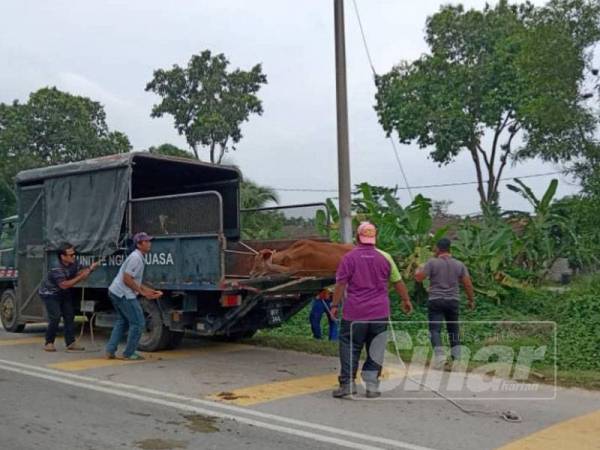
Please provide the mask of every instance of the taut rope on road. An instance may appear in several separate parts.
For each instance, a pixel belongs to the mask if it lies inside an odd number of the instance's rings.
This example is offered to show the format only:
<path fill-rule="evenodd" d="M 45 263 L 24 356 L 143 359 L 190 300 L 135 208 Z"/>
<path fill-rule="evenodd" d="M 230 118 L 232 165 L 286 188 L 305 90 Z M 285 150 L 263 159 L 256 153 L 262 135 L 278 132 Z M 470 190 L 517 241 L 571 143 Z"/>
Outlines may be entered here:
<path fill-rule="evenodd" d="M 401 357 L 398 346 L 395 332 L 390 319 L 388 319 L 390 329 L 391 329 L 396 355 L 401 364 L 406 372 L 406 378 L 410 381 L 420 386 L 429 390 L 439 397 L 447 401 L 464 413 L 471 416 L 481 416 L 498 418 L 498 417 L 510 423 L 520 423 L 522 420 L 518 413 L 512 410 L 500 411 L 489 411 L 469 409 L 465 408 L 456 401 L 445 395 L 438 390 L 420 381 L 413 378 L 409 375 L 408 368 Z"/>

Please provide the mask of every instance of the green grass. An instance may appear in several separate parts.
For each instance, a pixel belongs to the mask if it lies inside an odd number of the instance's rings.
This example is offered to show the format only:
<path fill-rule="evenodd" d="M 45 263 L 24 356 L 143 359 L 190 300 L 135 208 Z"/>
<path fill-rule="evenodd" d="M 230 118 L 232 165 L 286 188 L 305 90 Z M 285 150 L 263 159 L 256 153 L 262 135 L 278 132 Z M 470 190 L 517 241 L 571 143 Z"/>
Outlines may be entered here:
<path fill-rule="evenodd" d="M 471 312 L 464 307 L 461 311 L 461 320 L 465 322 L 461 331 L 463 344 L 468 346 L 473 355 L 486 345 L 504 345 L 513 349 L 516 357 L 522 346 L 550 345 L 544 359 L 533 363 L 532 369 L 538 382 L 552 383 L 554 379 L 554 363 L 553 334 L 553 328 L 546 325 L 512 325 L 504 322 L 513 321 L 549 321 L 557 323 L 557 355 L 558 381 L 560 385 L 600 389 L 600 277 L 588 277 L 575 281 L 565 293 L 550 292 L 542 288 L 525 292 L 515 292 L 512 298 L 505 299 L 500 306 L 483 298 L 477 299 L 477 309 Z M 280 327 L 259 332 L 253 339 L 245 341 L 251 344 L 332 356 L 336 356 L 338 351 L 337 344 L 322 340 L 313 340 L 308 319 L 310 305 Z M 426 322 L 427 318 L 425 303 L 415 304 L 415 310 L 409 318 L 400 311 L 397 298 L 392 295 L 392 320 L 399 322 L 394 329 L 404 331 L 414 339 L 426 342 Z M 400 356 L 408 362 L 412 356 L 410 352 L 402 351 Z M 471 368 L 489 362 L 480 361 L 472 363 Z M 323 318 L 322 329 L 327 330 L 327 320 Z M 475 323 L 491 321 L 502 323 Z"/>

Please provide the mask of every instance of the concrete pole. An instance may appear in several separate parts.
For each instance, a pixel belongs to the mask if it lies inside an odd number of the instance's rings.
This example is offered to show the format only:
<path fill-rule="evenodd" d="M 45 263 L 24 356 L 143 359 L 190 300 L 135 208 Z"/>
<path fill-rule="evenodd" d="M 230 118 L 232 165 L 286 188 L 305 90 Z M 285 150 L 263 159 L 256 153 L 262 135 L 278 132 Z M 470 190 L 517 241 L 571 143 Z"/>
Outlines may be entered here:
<path fill-rule="evenodd" d="M 334 0 L 335 44 L 336 74 L 337 129 L 338 159 L 338 181 L 340 225 L 340 234 L 343 243 L 352 243 L 351 197 L 351 186 L 350 169 L 348 123 L 347 93 L 346 70 L 345 39 L 344 11 L 343 0 Z"/>

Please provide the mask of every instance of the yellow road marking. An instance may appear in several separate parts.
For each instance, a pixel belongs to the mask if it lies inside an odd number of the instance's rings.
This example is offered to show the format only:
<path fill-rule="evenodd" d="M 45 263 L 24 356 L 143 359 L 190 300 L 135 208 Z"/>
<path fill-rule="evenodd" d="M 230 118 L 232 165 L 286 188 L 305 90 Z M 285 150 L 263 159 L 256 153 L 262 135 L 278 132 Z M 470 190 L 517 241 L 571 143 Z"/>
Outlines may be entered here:
<path fill-rule="evenodd" d="M 569 448 L 580 450 L 596 450 L 600 449 L 600 409 L 598 411 L 561 422 L 501 447 L 497 450 L 561 450 Z"/>
<path fill-rule="evenodd" d="M 281 399 L 319 392 L 335 388 L 338 382 L 338 378 L 337 374 L 326 374 L 320 375 L 293 379 L 246 387 L 210 395 L 209 399 L 235 404 L 241 406 L 249 406 Z M 402 377 L 406 374 L 405 370 L 394 368 L 385 368 L 382 375 L 382 379 L 389 379 Z"/>
<path fill-rule="evenodd" d="M 221 345 L 215 345 L 187 350 L 186 349 L 147 353 L 148 352 L 138 352 L 147 359 L 139 361 L 132 361 L 117 359 L 107 359 L 102 357 L 65 361 L 49 364 L 48 363 L 47 367 L 65 371 L 74 372 L 112 366 L 119 366 L 137 363 L 152 362 L 185 358 L 204 353 L 212 353 L 231 352 L 243 350 L 250 348 L 250 346 L 237 344 L 225 344 Z"/>
<path fill-rule="evenodd" d="M 88 359 L 69 361 L 65 361 L 57 363 L 48 364 L 47 367 L 66 371 L 79 371 L 112 366 L 118 366 L 137 363 L 143 361 L 132 361 L 113 359 L 111 360 L 103 358 L 92 358 Z"/>
<path fill-rule="evenodd" d="M 40 337 L 31 337 L 29 338 L 6 339 L 0 339 L 0 346 L 26 345 L 31 344 L 43 344 L 44 340 Z"/>

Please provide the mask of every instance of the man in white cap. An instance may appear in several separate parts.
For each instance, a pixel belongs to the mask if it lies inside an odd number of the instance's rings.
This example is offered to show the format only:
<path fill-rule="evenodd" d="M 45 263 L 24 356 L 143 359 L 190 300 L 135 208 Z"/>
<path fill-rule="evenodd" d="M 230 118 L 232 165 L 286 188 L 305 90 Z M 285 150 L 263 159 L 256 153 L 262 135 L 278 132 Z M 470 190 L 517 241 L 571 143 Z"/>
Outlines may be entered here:
<path fill-rule="evenodd" d="M 391 282 L 402 299 L 402 308 L 408 315 L 413 309 L 405 284 L 395 263 L 390 255 L 375 247 L 377 230 L 374 225 L 368 222 L 362 222 L 357 230 L 357 246 L 343 257 L 336 274 L 336 285 L 331 308 L 332 316 L 337 317 L 338 309 L 345 291 L 347 295 L 343 305 L 343 313 L 339 338 L 340 364 L 339 388 L 332 393 L 335 398 L 342 398 L 356 393 L 354 381 L 357 373 L 359 360 L 362 349 L 366 346 L 367 358 L 362 367 L 361 376 L 366 385 L 366 394 L 368 398 L 380 397 L 379 382 L 387 338 L 387 326 L 390 315 L 390 306 L 387 283 Z"/>
<path fill-rule="evenodd" d="M 127 258 L 122 265 L 118 274 L 109 287 L 109 295 L 117 316 L 110 338 L 106 346 L 106 358 L 114 359 L 118 345 L 124 334 L 128 330 L 127 344 L 123 352 L 123 359 L 132 360 L 141 360 L 145 358 L 135 352 L 145 326 L 145 321 L 142 308 L 138 299 L 138 295 L 151 299 L 157 299 L 162 296 L 162 292 L 146 286 L 142 284 L 144 268 L 144 256 L 150 252 L 152 237 L 142 231 L 134 235 L 133 240 L 136 248 Z"/>

